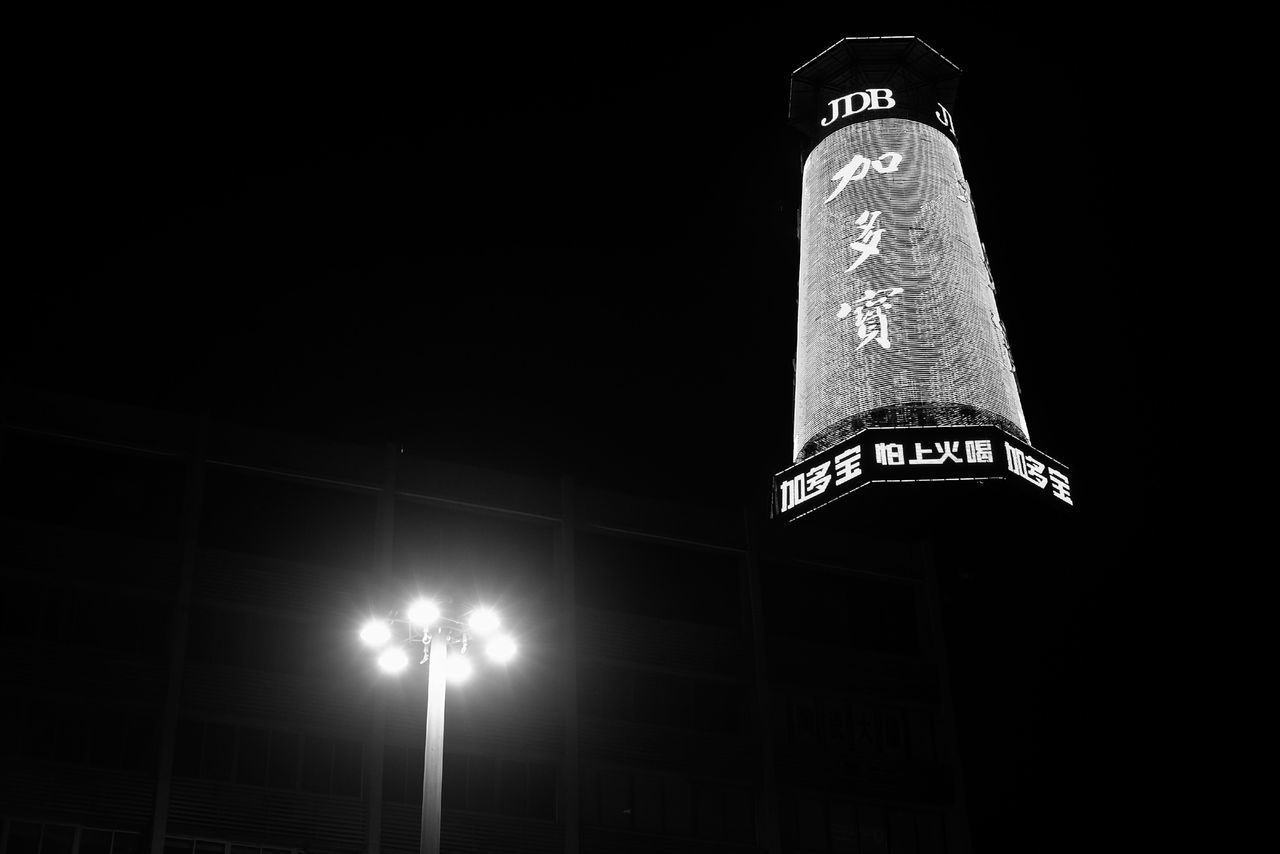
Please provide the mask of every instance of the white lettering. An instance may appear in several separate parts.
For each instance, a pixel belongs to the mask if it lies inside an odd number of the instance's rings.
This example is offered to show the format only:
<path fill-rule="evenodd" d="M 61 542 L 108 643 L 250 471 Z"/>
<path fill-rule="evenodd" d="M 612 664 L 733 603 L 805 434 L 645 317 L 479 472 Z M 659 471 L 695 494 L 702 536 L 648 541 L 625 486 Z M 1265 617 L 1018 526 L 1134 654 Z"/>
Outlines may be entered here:
<path fill-rule="evenodd" d="M 888 466 L 899 466 L 904 464 L 904 449 L 902 444 L 898 443 L 876 443 L 875 447 L 875 453 L 876 461 L 879 465 Z"/>
<path fill-rule="evenodd" d="M 953 136 L 957 136 L 953 118 L 943 105 L 938 104 L 939 110 L 935 112 L 935 117 Z"/>
<path fill-rule="evenodd" d="M 1066 475 L 1050 467 L 1048 468 L 1049 478 L 1053 495 L 1068 504 L 1073 506 L 1073 502 L 1070 495 L 1070 486 L 1069 481 Z"/>
<path fill-rule="evenodd" d="M 861 105 L 856 109 L 850 110 L 846 110 L 845 116 L 858 114 L 867 109 L 872 103 L 870 95 L 866 92 L 860 91 L 845 97 L 850 98 L 857 97 L 861 99 Z"/>
<path fill-rule="evenodd" d="M 861 445 L 857 445 L 842 452 L 835 457 L 836 485 L 840 485 L 861 475 L 862 471 L 860 467 L 861 457 Z"/>
<path fill-rule="evenodd" d="M 896 106 L 896 102 L 892 95 L 891 89 L 883 88 L 875 88 L 866 90 L 870 104 L 874 104 L 870 109 L 890 109 Z"/>
<path fill-rule="evenodd" d="M 833 478 L 828 472 L 831 466 L 831 462 L 825 462 L 812 468 L 806 473 L 797 474 L 780 485 L 780 497 L 781 509 L 786 512 L 801 503 L 809 500 L 823 493 Z"/>
<path fill-rule="evenodd" d="M 826 119 L 821 121 L 821 125 L 825 127 L 828 126 L 840 118 L 850 115 L 852 94 L 832 100 L 829 103 L 832 109 L 832 115 Z M 843 111 L 842 113 L 838 105 L 843 103 Z"/>
<path fill-rule="evenodd" d="M 831 115 L 820 121 L 821 126 L 826 127 L 841 119 L 856 115 L 866 110 L 890 109 L 897 105 L 890 88 L 874 88 L 863 91 L 853 92 L 830 101 Z M 855 109 L 852 102 L 855 97 L 860 99 L 860 105 Z"/>

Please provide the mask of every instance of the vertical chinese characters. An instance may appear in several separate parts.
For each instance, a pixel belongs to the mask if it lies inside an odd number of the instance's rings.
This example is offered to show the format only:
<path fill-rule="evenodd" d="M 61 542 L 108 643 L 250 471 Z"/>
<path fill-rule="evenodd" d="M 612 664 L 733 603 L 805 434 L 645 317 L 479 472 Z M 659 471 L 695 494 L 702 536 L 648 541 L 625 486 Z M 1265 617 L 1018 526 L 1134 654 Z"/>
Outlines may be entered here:
<path fill-rule="evenodd" d="M 902 293 L 902 288 L 893 287 L 877 290 L 866 289 L 863 297 L 850 303 L 843 303 L 836 316 L 840 320 L 853 315 L 859 340 L 858 351 L 873 341 L 886 350 L 891 349 L 887 310 L 893 306 L 889 298 Z M 824 204 L 832 202 L 852 183 L 862 181 L 873 171 L 879 174 L 897 173 L 904 156 L 898 152 L 886 152 L 874 159 L 858 154 L 833 174 L 830 180 L 838 184 Z M 854 221 L 859 231 L 849 247 L 854 256 L 850 265 L 844 272 L 852 273 L 871 257 L 880 254 L 879 244 L 886 229 L 878 225 L 882 211 L 863 209 Z"/>
<path fill-rule="evenodd" d="M 884 311 L 893 307 L 888 298 L 903 293 L 903 288 L 895 288 L 875 290 L 866 290 L 863 296 L 852 304 L 843 303 L 837 314 L 838 318 L 843 319 L 853 313 L 859 340 L 858 350 L 875 340 L 883 349 L 890 349 L 889 330 L 888 319 Z"/>
<path fill-rule="evenodd" d="M 855 221 L 860 231 L 854 242 L 850 244 L 850 249 L 856 253 L 853 263 L 844 272 L 851 272 L 863 263 L 869 256 L 880 254 L 878 247 L 884 228 L 875 228 L 876 222 L 880 215 L 881 211 L 863 211 Z"/>

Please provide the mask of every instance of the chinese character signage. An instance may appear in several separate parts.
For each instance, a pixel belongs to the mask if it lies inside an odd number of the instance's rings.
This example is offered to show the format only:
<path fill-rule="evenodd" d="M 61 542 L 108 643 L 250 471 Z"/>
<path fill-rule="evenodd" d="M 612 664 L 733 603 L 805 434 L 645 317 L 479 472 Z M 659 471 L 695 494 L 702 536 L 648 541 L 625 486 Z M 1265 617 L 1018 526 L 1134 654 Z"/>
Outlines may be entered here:
<path fill-rule="evenodd" d="M 1041 493 L 1048 500 L 1073 507 L 1069 468 L 996 427 L 954 426 L 942 427 L 870 428 L 775 475 L 773 487 L 773 517 L 790 521 L 872 483 L 930 481 L 1010 481 L 1020 488 Z"/>
<path fill-rule="evenodd" d="M 1031 447 L 1007 332 L 997 307 L 995 286 L 977 229 L 974 200 L 959 157 L 955 100 L 959 68 L 914 36 L 844 38 L 792 73 L 790 119 L 811 143 L 803 169 L 799 218 L 800 254 L 792 459 L 795 465 L 774 479 L 774 516 L 789 520 L 875 482 L 994 480 L 1037 492 L 1063 507 L 1072 505 L 1068 468 Z"/>
<path fill-rule="evenodd" d="M 1027 432 L 1007 341 L 976 226 L 972 203 L 953 141 L 940 130 L 908 119 L 886 118 L 851 123 L 822 139 L 804 165 L 801 219 L 801 256 L 793 458 L 810 455 L 870 426 L 949 424 L 997 424 L 1025 442 Z"/>
<path fill-rule="evenodd" d="M 792 460 L 812 456 L 867 427 L 994 424 L 1024 442 L 1028 436 L 1007 337 L 995 300 L 995 289 L 977 229 L 973 202 L 956 147 L 957 122 L 953 107 L 959 69 L 916 37 L 845 38 L 795 71 L 792 78 L 791 119 L 812 141 L 802 178 L 796 382 Z"/>

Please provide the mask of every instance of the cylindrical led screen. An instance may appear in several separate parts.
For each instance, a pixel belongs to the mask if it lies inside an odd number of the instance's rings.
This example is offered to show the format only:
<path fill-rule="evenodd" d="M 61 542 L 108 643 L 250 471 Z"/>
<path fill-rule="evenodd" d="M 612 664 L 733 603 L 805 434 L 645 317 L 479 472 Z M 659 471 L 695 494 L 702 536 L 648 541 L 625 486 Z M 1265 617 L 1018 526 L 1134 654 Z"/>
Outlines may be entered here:
<path fill-rule="evenodd" d="M 994 424 L 1027 441 L 1027 433 L 1011 360 L 956 146 L 942 131 L 910 119 L 884 118 L 849 124 L 826 137 L 812 150 L 804 166 L 801 208 L 801 249 L 793 454 L 800 461 L 867 427 Z"/>

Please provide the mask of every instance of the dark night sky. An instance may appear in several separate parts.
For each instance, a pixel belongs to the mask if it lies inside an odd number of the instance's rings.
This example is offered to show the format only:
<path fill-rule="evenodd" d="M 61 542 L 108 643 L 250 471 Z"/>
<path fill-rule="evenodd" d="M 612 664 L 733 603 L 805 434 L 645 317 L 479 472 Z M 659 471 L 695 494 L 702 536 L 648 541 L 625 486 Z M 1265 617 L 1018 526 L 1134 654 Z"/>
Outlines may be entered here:
<path fill-rule="evenodd" d="M 1088 55 L 1108 48 L 1064 33 L 838 23 L 787 25 L 761 15 L 723 27 L 704 21 L 567 31 L 553 20 L 514 22 L 495 33 L 475 22 L 403 29 L 261 29 L 235 37 L 196 27 L 160 41 L 140 35 L 54 39 L 33 58 L 17 110 L 17 306 L 5 344 L 12 377 L 22 383 L 194 412 L 206 400 L 216 416 L 365 441 L 399 441 L 414 451 L 593 473 L 623 444 L 638 469 L 673 472 L 694 452 L 747 457 L 772 472 L 788 457 L 801 140 L 786 124 L 789 72 L 843 35 L 916 33 L 965 70 L 957 108 L 960 143 L 1020 375 L 1033 442 L 1052 454 L 1088 467 L 1098 398 L 1112 392 L 1106 366 L 1124 346 L 1082 333 L 1081 266 L 1102 273 L 1111 250 L 1089 221 L 1101 199 L 1099 144 L 1108 132 L 1073 113 Z"/>
<path fill-rule="evenodd" d="M 33 32 L 9 125 L 14 193 L 3 345 L 8 383 L 174 410 L 366 443 L 401 442 L 408 452 L 654 488 L 686 477 L 687 464 L 712 465 L 749 495 L 789 462 L 798 247 L 794 230 L 803 143 L 785 122 L 790 71 L 843 36 L 916 34 L 964 70 L 955 112 L 961 150 L 1017 366 L 1032 443 L 1072 465 L 1084 535 L 1105 558 L 1036 589 L 1063 600 L 1030 655 L 1045 655 L 1045 672 L 1023 686 L 1033 695 L 1031 722 L 993 748 L 1005 769 L 1026 768 L 1053 805 L 1029 804 L 1015 776 L 997 781 L 978 821 L 1085 820 L 1066 801 L 1104 770 L 1084 767 L 1123 743 L 1092 715 L 1128 720 L 1105 696 L 1123 682 L 1131 590 L 1116 540 L 1143 499 L 1108 487 L 1110 423 L 1116 411 L 1138 414 L 1126 345 L 1116 332 L 1128 309 L 1106 293 L 1119 284 L 1122 234 L 1106 218 L 1115 117 L 1085 96 L 1121 45 L 1066 29 L 880 18 L 871 7 L 841 6 L 844 15 L 740 13 L 730 21 L 595 19 L 580 16 L 371 22 L 155 21 Z M 987 612 L 1016 606 L 1013 592 L 989 586 Z M 1100 799 L 1115 774 L 1087 789 Z"/>

